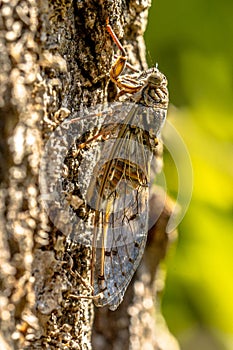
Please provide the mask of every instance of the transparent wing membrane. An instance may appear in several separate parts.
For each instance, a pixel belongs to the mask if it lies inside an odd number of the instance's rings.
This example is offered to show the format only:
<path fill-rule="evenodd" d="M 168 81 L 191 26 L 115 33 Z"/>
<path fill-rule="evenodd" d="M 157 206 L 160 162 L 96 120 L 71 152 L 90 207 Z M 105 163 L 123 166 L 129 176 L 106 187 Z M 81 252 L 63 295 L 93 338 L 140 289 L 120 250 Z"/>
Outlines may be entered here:
<path fill-rule="evenodd" d="M 151 162 L 156 159 L 156 149 L 158 142 L 158 138 L 166 116 L 166 110 L 147 107 L 136 103 L 116 102 L 80 112 L 74 117 L 67 119 L 53 134 L 46 145 L 45 154 L 42 160 L 40 181 L 43 199 L 50 217 L 58 228 L 66 235 L 69 242 L 76 242 L 91 247 L 92 251 L 91 274 L 91 284 L 93 288 L 94 301 L 97 306 L 107 306 L 112 310 L 116 309 L 122 299 L 126 289 L 142 257 L 146 242 L 148 227 L 148 203 Z M 53 148 L 60 148 L 59 157 L 53 158 Z"/>

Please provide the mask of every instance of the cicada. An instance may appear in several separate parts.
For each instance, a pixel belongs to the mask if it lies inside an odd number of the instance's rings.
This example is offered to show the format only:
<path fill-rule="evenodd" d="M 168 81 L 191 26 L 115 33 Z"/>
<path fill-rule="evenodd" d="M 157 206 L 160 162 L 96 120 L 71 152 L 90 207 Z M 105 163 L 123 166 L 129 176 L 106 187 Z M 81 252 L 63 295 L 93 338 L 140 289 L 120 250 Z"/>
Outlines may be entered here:
<path fill-rule="evenodd" d="M 91 244 L 92 250 L 91 275 L 91 284 L 93 292 L 93 299 L 96 306 L 107 306 L 114 311 L 122 301 L 125 292 L 143 255 L 147 237 L 148 225 L 148 204 L 151 162 L 156 156 L 160 139 L 160 132 L 166 117 L 168 101 L 167 78 L 156 67 L 140 72 L 133 68 L 127 61 L 126 53 L 109 23 L 107 23 L 107 31 L 121 52 L 113 64 L 109 73 L 111 81 L 115 84 L 119 91 L 117 98 L 124 101 L 112 103 L 87 118 L 92 126 L 92 132 L 88 131 L 76 141 L 72 148 L 73 156 L 65 159 L 77 160 L 77 169 L 74 173 L 72 179 L 77 185 L 72 193 L 82 200 L 77 207 L 73 206 L 73 210 L 80 220 L 77 230 L 79 234 L 73 233 L 70 239 L 81 239 L 76 237 L 82 232 L 82 244 Z M 134 72 L 130 74 L 122 74 L 126 66 Z M 99 123 L 100 127 L 95 127 L 95 123 Z"/>

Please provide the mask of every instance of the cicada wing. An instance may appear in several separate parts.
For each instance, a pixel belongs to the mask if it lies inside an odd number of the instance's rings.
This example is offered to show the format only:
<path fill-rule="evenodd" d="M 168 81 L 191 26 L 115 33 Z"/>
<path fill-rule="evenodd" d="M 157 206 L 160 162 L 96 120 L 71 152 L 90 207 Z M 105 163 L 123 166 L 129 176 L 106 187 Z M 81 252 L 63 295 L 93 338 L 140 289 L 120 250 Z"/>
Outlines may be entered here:
<path fill-rule="evenodd" d="M 63 191 L 71 193 L 72 197 L 80 197 L 84 204 L 76 206 L 72 203 L 72 207 L 68 208 L 72 215 L 71 227 L 68 239 L 92 247 L 91 280 L 94 291 L 94 296 L 101 294 L 104 298 L 94 299 L 97 306 L 107 305 L 113 311 L 120 303 L 144 252 L 147 237 L 148 207 L 148 188 L 150 179 L 150 165 L 153 154 L 154 137 L 159 133 L 163 120 L 155 111 L 131 103 L 129 104 L 114 103 L 87 119 L 90 130 L 97 125 L 100 131 L 86 134 L 87 138 L 81 136 L 79 142 L 75 141 L 79 153 L 73 160 L 78 163 L 77 169 L 62 182 Z M 69 126 L 70 144 L 75 140 L 75 126 L 82 118 L 66 124 Z M 72 154 L 65 159 L 73 162 Z"/>
<path fill-rule="evenodd" d="M 94 295 L 102 294 L 102 298 L 96 299 L 95 303 L 99 306 L 103 306 L 107 305 L 111 310 L 115 310 L 122 300 L 125 292 L 138 266 L 144 252 L 147 237 L 148 225 L 148 201 L 149 171 L 152 154 L 149 145 L 145 146 L 148 136 L 148 132 L 146 136 L 143 129 L 132 127 L 127 124 L 121 124 L 119 127 L 119 134 L 121 138 L 114 140 L 114 144 L 108 143 L 112 148 L 107 150 L 109 157 L 101 173 L 100 194 L 99 198 L 103 197 L 98 206 L 100 210 L 99 218 L 93 243 L 94 254 L 93 271 L 93 279 Z M 131 113 L 132 118 L 129 123 L 133 124 L 134 117 L 137 116 L 137 108 L 134 108 Z M 106 207 L 110 208 L 108 214 Z"/>

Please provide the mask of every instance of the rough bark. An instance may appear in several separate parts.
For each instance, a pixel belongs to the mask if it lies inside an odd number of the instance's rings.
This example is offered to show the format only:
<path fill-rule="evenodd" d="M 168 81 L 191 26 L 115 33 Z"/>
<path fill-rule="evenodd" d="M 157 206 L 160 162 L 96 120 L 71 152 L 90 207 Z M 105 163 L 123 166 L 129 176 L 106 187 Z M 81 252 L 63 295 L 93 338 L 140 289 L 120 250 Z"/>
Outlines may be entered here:
<path fill-rule="evenodd" d="M 0 348 L 5 349 L 91 349 L 92 325 L 95 313 L 94 329 L 92 339 L 93 349 L 177 349 L 176 343 L 162 324 L 159 314 L 155 317 L 153 297 L 161 288 L 161 276 L 155 278 L 159 260 L 164 257 L 169 237 L 164 231 L 171 210 L 169 204 L 165 207 L 161 218 L 149 233 L 149 245 L 143 262 L 126 294 L 124 301 L 117 311 L 113 312 L 105 309 L 93 309 L 92 300 L 74 300 L 68 296 L 76 290 L 82 294 L 85 286 L 80 280 L 80 275 L 88 283 L 90 268 L 90 250 L 77 244 L 67 251 L 66 238 L 49 220 L 41 204 L 38 184 L 39 164 L 44 144 L 56 127 L 69 115 L 82 106 L 94 106 L 105 101 L 114 99 L 114 86 L 110 83 L 108 74 L 114 54 L 113 46 L 105 27 L 106 19 L 110 17 L 112 26 L 126 48 L 130 63 L 141 69 L 146 69 L 145 53 L 143 37 L 150 0 L 98 0 L 67 1 L 3 0 L 0 5 L 1 14 L 0 59 L 1 75 L 0 96 L 1 146 L 0 229 L 1 309 L 1 325 Z M 155 193 L 151 200 L 152 207 L 159 205 L 159 195 Z"/>

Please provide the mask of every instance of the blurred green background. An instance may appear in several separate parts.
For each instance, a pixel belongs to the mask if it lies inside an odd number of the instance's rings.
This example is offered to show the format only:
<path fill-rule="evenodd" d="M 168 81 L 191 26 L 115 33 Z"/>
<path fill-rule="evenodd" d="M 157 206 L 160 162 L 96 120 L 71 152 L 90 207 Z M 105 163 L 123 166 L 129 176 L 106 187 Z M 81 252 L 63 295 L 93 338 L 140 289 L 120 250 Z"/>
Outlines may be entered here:
<path fill-rule="evenodd" d="M 233 1 L 201 0 L 154 0 L 149 15 L 148 26 L 145 37 L 149 54 L 148 63 L 153 66 L 158 61 L 160 70 L 165 73 L 169 80 L 170 101 L 174 107 L 170 108 L 168 117 L 179 132 L 187 146 L 191 157 L 194 175 L 194 184 L 193 195 L 188 212 L 179 227 L 179 238 L 176 244 L 170 251 L 167 261 L 167 281 L 162 303 L 162 309 L 170 330 L 178 339 L 182 350 L 233 350 L 233 232 L 232 228 L 233 206 L 233 185 L 232 181 L 233 169 L 232 145 L 233 129 Z M 170 193 L 175 194 L 177 180 L 173 186 L 174 169 L 168 154 L 165 154 L 165 169 Z"/>

